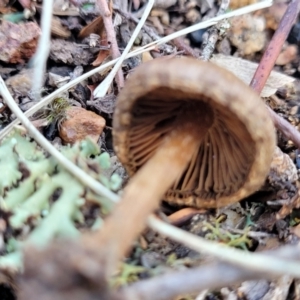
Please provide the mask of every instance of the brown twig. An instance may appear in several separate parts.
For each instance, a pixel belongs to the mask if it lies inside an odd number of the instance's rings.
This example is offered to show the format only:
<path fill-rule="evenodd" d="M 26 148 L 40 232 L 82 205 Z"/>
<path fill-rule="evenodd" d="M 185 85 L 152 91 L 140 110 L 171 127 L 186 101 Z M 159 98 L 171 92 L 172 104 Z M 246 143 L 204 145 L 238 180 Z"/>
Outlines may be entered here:
<path fill-rule="evenodd" d="M 120 57 L 120 53 L 118 45 L 116 40 L 116 36 L 112 20 L 112 14 L 107 2 L 107 0 L 97 0 L 96 5 L 96 7 L 103 19 L 103 21 L 107 35 L 107 39 L 111 46 L 111 55 L 113 59 Z M 124 86 L 124 77 L 122 69 L 120 68 L 117 73 L 116 80 L 119 90 Z"/>
<path fill-rule="evenodd" d="M 260 94 L 273 68 L 277 58 L 282 48 L 283 44 L 287 38 L 292 26 L 295 21 L 300 9 L 300 0 L 292 0 L 289 5 L 279 25 L 266 50 L 254 75 L 250 85 L 256 92 Z M 283 133 L 283 135 L 293 142 L 300 149 L 300 134 L 289 122 L 282 118 L 278 115 L 270 108 L 268 108 L 272 119 L 276 128 Z"/>

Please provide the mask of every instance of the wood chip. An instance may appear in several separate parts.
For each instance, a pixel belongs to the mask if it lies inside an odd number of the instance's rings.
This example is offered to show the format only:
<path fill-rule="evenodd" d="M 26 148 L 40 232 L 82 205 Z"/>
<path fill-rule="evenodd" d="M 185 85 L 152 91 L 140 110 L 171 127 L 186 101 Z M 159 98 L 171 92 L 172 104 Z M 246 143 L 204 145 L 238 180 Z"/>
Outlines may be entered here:
<path fill-rule="evenodd" d="M 242 59 L 230 56 L 226 56 L 221 54 L 217 54 L 212 57 L 211 62 L 212 62 L 230 71 L 247 84 L 249 85 L 256 70 L 259 64 Z M 294 83 L 295 79 L 289 76 L 280 73 L 275 71 L 272 71 L 262 92 L 261 93 L 261 97 L 269 97 L 275 94 L 278 89 L 282 87 Z"/>

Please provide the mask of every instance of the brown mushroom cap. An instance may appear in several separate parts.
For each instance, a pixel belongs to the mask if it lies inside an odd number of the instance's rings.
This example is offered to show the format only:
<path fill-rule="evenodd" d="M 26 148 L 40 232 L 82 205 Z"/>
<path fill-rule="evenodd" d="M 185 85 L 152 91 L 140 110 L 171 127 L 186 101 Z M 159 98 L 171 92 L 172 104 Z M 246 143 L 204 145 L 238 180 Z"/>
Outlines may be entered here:
<path fill-rule="evenodd" d="M 203 115 L 213 114 L 213 121 L 206 133 L 198 149 L 190 159 L 190 163 L 183 174 L 176 181 L 173 186 L 165 195 L 164 200 L 176 204 L 198 207 L 219 207 L 238 201 L 259 189 L 263 183 L 268 173 L 275 145 L 275 130 L 266 108 L 260 97 L 241 81 L 229 72 L 213 64 L 188 58 L 177 58 L 162 62 L 158 60 L 147 63 L 137 68 L 127 81 L 126 85 L 119 96 L 114 116 L 113 127 L 114 148 L 119 158 L 131 176 L 147 161 L 151 158 L 163 140 L 168 134 L 177 118 L 187 105 L 199 105 Z M 197 121 L 201 127 L 201 118 Z M 148 174 L 154 178 L 156 174 Z"/>

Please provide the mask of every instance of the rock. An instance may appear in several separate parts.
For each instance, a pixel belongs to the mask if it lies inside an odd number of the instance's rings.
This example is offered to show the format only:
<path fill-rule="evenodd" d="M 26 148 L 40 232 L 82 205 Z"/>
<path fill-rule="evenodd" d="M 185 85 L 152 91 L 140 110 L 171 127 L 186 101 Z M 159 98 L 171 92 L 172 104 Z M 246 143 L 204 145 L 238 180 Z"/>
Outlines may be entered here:
<path fill-rule="evenodd" d="M 17 74 L 9 77 L 5 82 L 10 92 L 13 97 L 17 102 L 22 98 L 29 97 L 32 101 L 32 91 L 33 73 L 33 69 L 27 69 L 25 68 Z"/>
<path fill-rule="evenodd" d="M 231 43 L 236 47 L 239 54 L 243 56 L 253 54 L 262 50 L 265 46 L 267 40 L 266 36 L 265 25 L 265 18 L 248 14 L 246 15 L 239 16 L 231 19 L 231 27 L 228 32 L 228 37 Z"/>
<path fill-rule="evenodd" d="M 32 57 L 36 50 L 37 44 L 38 39 L 41 33 L 41 31 L 37 24 L 33 22 L 29 22 L 16 24 L 2 20 L 0 27 L 0 60 L 9 63 L 23 63 L 28 60 Z"/>
<path fill-rule="evenodd" d="M 276 61 L 276 65 L 280 65 L 282 66 L 287 64 L 291 62 L 297 57 L 298 47 L 295 45 L 288 45 L 287 47 L 282 50 L 278 57 Z"/>
<path fill-rule="evenodd" d="M 94 141 L 97 142 L 106 124 L 106 122 L 104 118 L 94 113 L 95 112 L 88 111 L 80 107 L 70 107 L 66 112 L 67 115 L 66 120 L 61 123 L 59 130 L 59 134 L 64 143 L 68 143 L 73 144 L 86 138 L 89 137 Z"/>

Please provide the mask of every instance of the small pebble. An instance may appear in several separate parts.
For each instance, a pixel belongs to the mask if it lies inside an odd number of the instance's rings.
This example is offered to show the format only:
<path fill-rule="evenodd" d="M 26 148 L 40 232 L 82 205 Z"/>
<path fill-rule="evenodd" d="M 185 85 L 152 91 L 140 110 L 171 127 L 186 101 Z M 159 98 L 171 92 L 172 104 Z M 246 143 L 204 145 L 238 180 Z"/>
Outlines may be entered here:
<path fill-rule="evenodd" d="M 66 144 L 73 144 L 86 138 L 89 137 L 96 143 L 99 139 L 101 134 L 106 124 L 106 122 L 104 118 L 91 111 L 88 111 L 80 107 L 70 107 L 66 112 L 67 115 L 66 120 L 61 123 L 59 130 L 59 134 L 62 140 Z"/>

